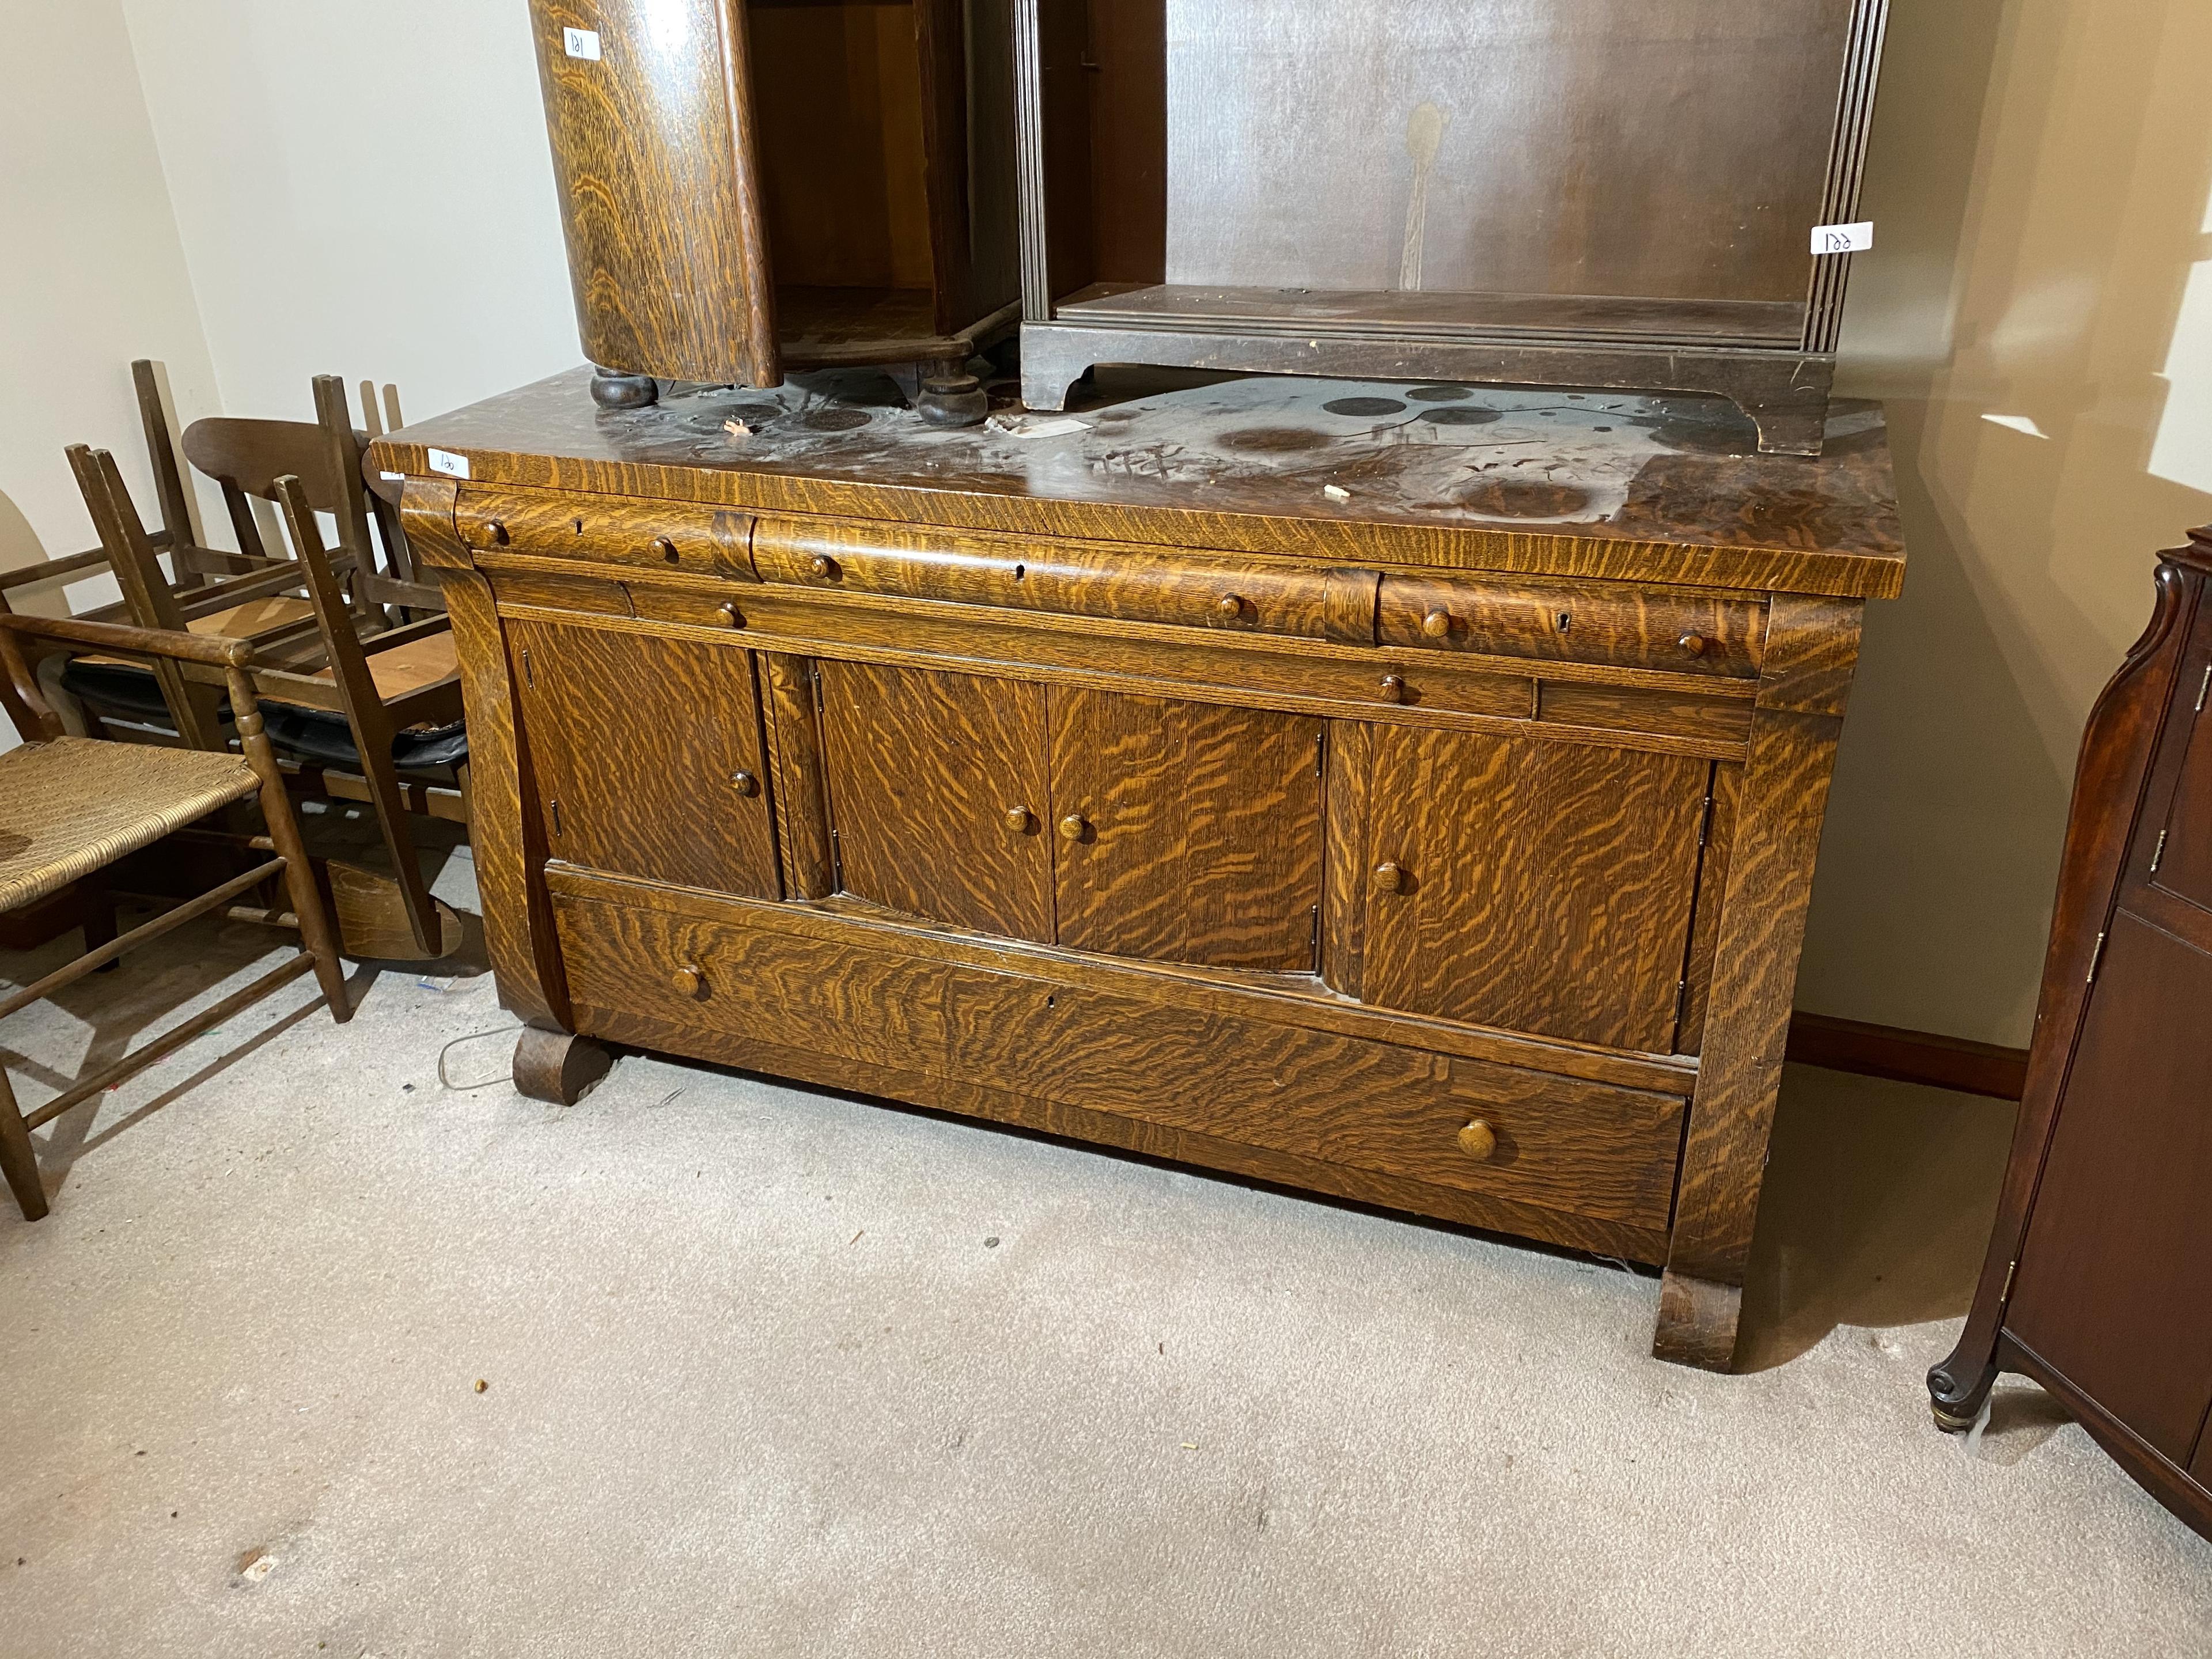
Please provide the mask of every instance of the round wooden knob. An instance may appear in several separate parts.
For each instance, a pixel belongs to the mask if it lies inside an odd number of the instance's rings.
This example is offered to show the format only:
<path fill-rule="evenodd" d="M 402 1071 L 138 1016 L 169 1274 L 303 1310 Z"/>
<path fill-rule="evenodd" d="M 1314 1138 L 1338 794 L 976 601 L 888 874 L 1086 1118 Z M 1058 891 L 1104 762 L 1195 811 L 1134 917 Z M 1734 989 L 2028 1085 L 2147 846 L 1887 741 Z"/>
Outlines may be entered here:
<path fill-rule="evenodd" d="M 1380 683 L 1380 692 L 1385 701 L 1395 703 L 1404 702 L 1407 684 L 1401 676 L 1390 674 L 1383 677 Z"/>
<path fill-rule="evenodd" d="M 1707 641 L 1702 636 L 1695 633 L 1685 633 L 1679 641 L 1680 647 L 1686 654 L 1693 657 L 1702 655 L 1707 647 Z"/>
<path fill-rule="evenodd" d="M 1234 593 L 1224 593 L 1217 602 L 1217 610 L 1224 619 L 1231 621 L 1238 620 L 1243 615 L 1243 601 L 1240 596 Z"/>
<path fill-rule="evenodd" d="M 744 626 L 744 619 L 734 603 L 726 602 L 717 607 L 718 612 L 721 617 L 726 626 L 732 628 L 740 628 Z"/>
<path fill-rule="evenodd" d="M 702 970 L 696 965 L 686 963 L 678 967 L 672 974 L 672 981 L 679 993 L 688 997 L 696 997 L 703 987 L 704 980 Z"/>
<path fill-rule="evenodd" d="M 838 570 L 837 562 L 825 555 L 816 555 L 809 561 L 809 568 L 816 576 L 827 579 L 835 576 Z"/>
<path fill-rule="evenodd" d="M 665 562 L 673 564 L 680 562 L 680 552 L 672 539 L 665 536 L 655 538 L 652 545 Z"/>
<path fill-rule="evenodd" d="M 1082 840 L 1089 827 L 1085 819 L 1079 813 L 1072 813 L 1063 817 L 1059 823 L 1058 830 L 1062 838 L 1072 842 Z"/>
<path fill-rule="evenodd" d="M 1451 617 L 1448 611 L 1440 608 L 1431 610 L 1425 614 L 1421 623 L 1421 631 L 1428 637 L 1440 639 L 1449 636 L 1451 626 Z"/>
<path fill-rule="evenodd" d="M 1386 860 L 1375 866 L 1373 876 L 1376 886 L 1383 891 L 1395 892 L 1401 890 L 1404 885 L 1405 873 L 1401 866 L 1395 861 Z"/>
<path fill-rule="evenodd" d="M 1497 1143 L 1496 1134 L 1491 1127 L 1482 1120 L 1474 1119 L 1457 1133 L 1456 1140 L 1462 1151 L 1478 1161 L 1487 1161 L 1495 1152 Z"/>
<path fill-rule="evenodd" d="M 1034 822 L 1033 815 L 1027 807 L 1017 805 L 1007 808 L 1004 815 L 1004 821 L 1007 829 L 1016 834 L 1024 834 L 1030 830 Z"/>
<path fill-rule="evenodd" d="M 484 532 L 489 542 L 495 545 L 503 546 L 508 544 L 510 538 L 509 531 L 502 522 L 495 520 L 487 521 L 483 526 Z"/>
<path fill-rule="evenodd" d="M 731 781 L 733 789 L 741 796 L 749 798 L 757 794 L 759 787 L 757 778 L 750 771 L 742 769 L 733 773 Z"/>

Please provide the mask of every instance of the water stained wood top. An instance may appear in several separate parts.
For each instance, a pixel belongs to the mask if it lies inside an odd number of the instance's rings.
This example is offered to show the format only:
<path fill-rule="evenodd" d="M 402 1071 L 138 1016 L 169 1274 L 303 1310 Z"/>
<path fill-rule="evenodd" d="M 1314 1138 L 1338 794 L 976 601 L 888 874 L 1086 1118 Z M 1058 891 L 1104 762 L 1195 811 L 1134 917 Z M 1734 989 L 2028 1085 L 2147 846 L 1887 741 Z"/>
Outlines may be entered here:
<path fill-rule="evenodd" d="M 640 412 L 603 413 L 588 397 L 589 369 L 580 368 L 394 433 L 376 445 L 374 465 L 428 474 L 432 447 L 467 459 L 471 480 L 980 529 L 1281 553 L 1334 563 L 1434 566 L 1869 597 L 1900 592 L 1905 562 L 1883 415 L 1878 404 L 1838 400 L 1820 459 L 1757 455 L 1751 426 L 1729 404 L 1699 398 L 1261 377 L 1205 380 L 1102 376 L 1098 399 L 1066 416 L 1024 414 L 1012 405 L 986 427 L 947 431 L 926 426 L 880 373 L 848 370 L 797 375 L 778 390 L 690 389 Z"/>

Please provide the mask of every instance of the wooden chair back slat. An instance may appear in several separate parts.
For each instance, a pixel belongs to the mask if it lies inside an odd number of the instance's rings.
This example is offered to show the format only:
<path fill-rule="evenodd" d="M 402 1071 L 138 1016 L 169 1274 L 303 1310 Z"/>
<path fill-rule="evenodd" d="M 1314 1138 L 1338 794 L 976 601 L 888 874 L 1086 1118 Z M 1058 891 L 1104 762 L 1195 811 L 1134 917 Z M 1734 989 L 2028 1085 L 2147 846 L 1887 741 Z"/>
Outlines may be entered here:
<path fill-rule="evenodd" d="M 246 495 L 276 501 L 276 481 L 285 476 L 297 477 L 314 511 L 342 514 L 349 489 L 331 471 L 326 435 L 318 423 L 215 416 L 194 422 L 185 430 L 183 445 L 186 459 L 201 472 Z"/>

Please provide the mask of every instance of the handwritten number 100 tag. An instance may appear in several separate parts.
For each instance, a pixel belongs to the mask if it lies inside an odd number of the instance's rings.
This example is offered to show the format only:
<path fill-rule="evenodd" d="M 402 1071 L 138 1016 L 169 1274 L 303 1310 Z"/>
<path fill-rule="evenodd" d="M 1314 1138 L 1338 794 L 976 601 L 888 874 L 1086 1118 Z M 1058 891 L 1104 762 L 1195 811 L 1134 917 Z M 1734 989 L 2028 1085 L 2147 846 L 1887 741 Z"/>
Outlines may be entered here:
<path fill-rule="evenodd" d="M 596 62 L 601 59 L 600 35 L 595 31 L 570 27 L 563 27 L 563 45 L 568 58 Z"/>
<path fill-rule="evenodd" d="M 1870 221 L 1848 224 L 1838 224 L 1815 227 L 1811 234 L 1811 252 L 1816 256 L 1839 254 L 1869 251 L 1874 246 L 1874 225 Z"/>

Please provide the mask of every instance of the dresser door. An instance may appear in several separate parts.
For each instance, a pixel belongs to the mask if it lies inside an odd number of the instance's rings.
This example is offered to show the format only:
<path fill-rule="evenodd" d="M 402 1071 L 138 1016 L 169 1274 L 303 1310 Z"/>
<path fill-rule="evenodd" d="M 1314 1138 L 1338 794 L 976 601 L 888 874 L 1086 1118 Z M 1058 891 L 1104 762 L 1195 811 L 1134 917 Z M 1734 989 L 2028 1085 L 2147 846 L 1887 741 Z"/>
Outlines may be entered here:
<path fill-rule="evenodd" d="M 630 633 L 531 621 L 507 623 L 511 673 L 520 695 L 523 739 L 550 857 L 597 871 L 766 899 L 780 896 L 769 793 L 752 653 L 736 647 L 665 640 Z"/>
<path fill-rule="evenodd" d="M 1054 686 L 1050 691 L 1052 808 L 1059 943 L 1071 949 L 1207 966 L 1304 973 L 1315 971 L 1322 867 L 1321 720 L 1273 712 Z"/>
<path fill-rule="evenodd" d="M 825 659 L 820 663 L 823 744 L 830 815 L 843 891 L 901 912 L 1012 938 L 1049 943 L 1052 938 L 1051 870 L 1044 775 L 1046 692 L 1041 684 Z"/>
<path fill-rule="evenodd" d="M 1643 1052 L 1669 1052 L 1674 1046 L 1700 862 L 1700 839 L 1712 768 L 1705 760 L 1535 740 L 1380 725 L 1373 727 L 1366 940 L 1362 994 L 1367 1002 L 1489 1026 Z"/>

